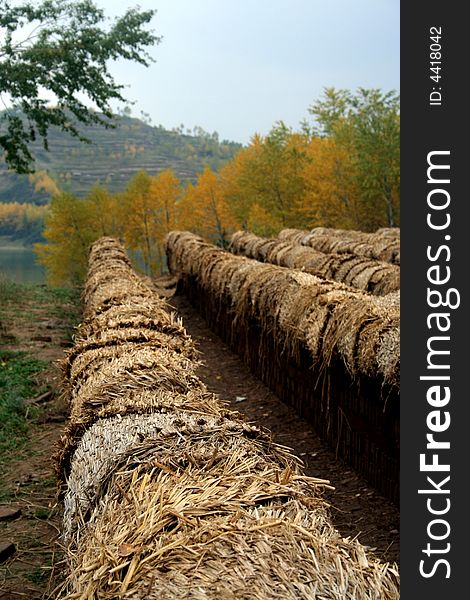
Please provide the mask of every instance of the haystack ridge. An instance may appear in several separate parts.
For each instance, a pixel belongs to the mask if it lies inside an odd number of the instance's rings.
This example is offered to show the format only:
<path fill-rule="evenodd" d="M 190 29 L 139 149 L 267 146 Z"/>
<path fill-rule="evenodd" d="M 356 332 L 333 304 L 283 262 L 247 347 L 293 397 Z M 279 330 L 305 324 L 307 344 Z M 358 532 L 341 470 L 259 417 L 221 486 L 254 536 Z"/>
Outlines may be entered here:
<path fill-rule="evenodd" d="M 70 599 L 173 599 L 177 598 L 266 600 L 273 599 L 399 599 L 397 567 L 382 563 L 355 540 L 343 539 L 332 526 L 321 494 L 329 481 L 305 476 L 300 463 L 288 449 L 274 444 L 268 434 L 243 422 L 237 412 L 228 411 L 198 379 L 196 351 L 180 322 L 157 295 L 150 281 L 133 273 L 122 248 L 114 239 L 104 238 L 95 243 L 90 251 L 89 274 L 84 295 L 86 317 L 78 332 L 76 342 L 63 365 L 65 388 L 71 407 L 71 419 L 62 438 L 57 462 L 65 502 L 64 534 L 67 545 L 68 576 L 59 597 Z"/>
<path fill-rule="evenodd" d="M 399 228 L 382 228 L 373 233 L 317 227 L 309 231 L 294 229 L 283 229 L 278 236 L 281 240 L 310 247 L 324 253 L 346 253 L 400 265 L 400 249 Z"/>
<path fill-rule="evenodd" d="M 389 263 L 347 253 L 332 253 L 328 254 L 315 250 L 308 246 L 304 246 L 275 238 L 263 238 L 246 231 L 238 231 L 232 235 L 229 248 L 230 252 L 260 261 L 294 269 L 298 269 L 310 274 L 325 278 L 334 280 L 375 295 L 385 295 L 400 289 L 400 269 L 398 265 L 394 265 Z"/>
<path fill-rule="evenodd" d="M 342 456 L 394 501 L 398 501 L 399 433 L 399 367 L 400 363 L 399 334 L 399 292 L 379 297 L 364 293 L 345 285 L 301 272 L 233 255 L 218 248 L 187 232 L 171 232 L 167 239 L 167 253 L 170 270 L 180 277 L 180 285 L 210 324 L 276 394 L 296 408 L 334 448 Z"/>

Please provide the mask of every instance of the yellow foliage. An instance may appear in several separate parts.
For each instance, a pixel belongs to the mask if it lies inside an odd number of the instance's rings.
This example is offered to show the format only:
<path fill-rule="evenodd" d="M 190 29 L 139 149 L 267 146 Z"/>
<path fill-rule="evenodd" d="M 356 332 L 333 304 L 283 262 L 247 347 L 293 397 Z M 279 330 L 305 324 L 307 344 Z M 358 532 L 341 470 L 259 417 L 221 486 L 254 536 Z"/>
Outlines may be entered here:
<path fill-rule="evenodd" d="M 338 146 L 333 140 L 326 138 L 312 138 L 307 147 L 308 160 L 304 166 L 303 175 L 306 182 L 305 193 L 300 211 L 310 227 L 318 226 L 359 229 L 361 224 L 358 209 L 358 194 L 352 182 L 351 172 L 352 166 L 346 151 Z"/>
<path fill-rule="evenodd" d="M 271 223 L 265 222 L 272 229 L 308 225 L 302 221 L 304 216 L 303 205 L 306 181 L 303 173 L 304 165 L 308 159 L 307 154 L 308 140 L 304 135 L 293 133 L 281 123 L 266 137 L 254 136 L 249 146 L 238 153 L 232 161 L 221 170 L 224 194 L 242 226 L 247 227 L 253 205 L 257 206 L 256 212 L 263 208 L 265 221 L 271 219 Z"/>
<path fill-rule="evenodd" d="M 33 230 L 39 233 L 42 222 L 46 213 L 46 207 L 27 203 L 22 203 L 14 202 L 12 203 L 0 203 L 0 234 L 7 235 L 19 235 L 24 238 Z"/>
<path fill-rule="evenodd" d="M 88 252 L 89 245 L 100 236 L 92 213 L 89 209 L 89 204 L 85 201 L 79 200 L 70 194 L 62 193 L 53 198 L 48 208 L 43 235 L 48 243 L 34 244 L 39 263 L 46 267 L 48 284 L 55 285 L 69 284 L 73 285 L 82 281 L 86 273 Z"/>
<path fill-rule="evenodd" d="M 188 186 L 182 199 L 178 206 L 178 227 L 192 231 L 203 237 L 224 247 L 228 241 L 228 236 L 240 226 L 225 196 L 222 182 L 219 176 L 206 167 L 204 171 L 198 178 L 197 184 Z"/>
<path fill-rule="evenodd" d="M 41 170 L 36 172 L 29 175 L 29 180 L 34 186 L 36 192 L 44 191 L 51 196 L 53 196 L 60 193 L 60 190 L 55 181 L 50 177 L 46 171 Z"/>
<path fill-rule="evenodd" d="M 264 208 L 257 204 L 253 204 L 248 215 L 247 226 L 249 231 L 261 237 L 275 237 L 283 227 L 281 222 L 272 217 L 274 216 Z"/>
<path fill-rule="evenodd" d="M 176 221 L 175 214 L 175 208 L 180 192 L 179 180 L 172 171 L 168 170 L 152 177 L 142 170 L 131 179 L 123 196 L 122 208 L 125 214 L 121 217 L 124 225 L 124 236 L 126 243 L 130 248 L 141 252 L 146 272 L 150 275 L 154 275 L 163 271 L 165 266 L 165 258 L 163 246 L 164 237 L 170 230 L 175 228 Z"/>

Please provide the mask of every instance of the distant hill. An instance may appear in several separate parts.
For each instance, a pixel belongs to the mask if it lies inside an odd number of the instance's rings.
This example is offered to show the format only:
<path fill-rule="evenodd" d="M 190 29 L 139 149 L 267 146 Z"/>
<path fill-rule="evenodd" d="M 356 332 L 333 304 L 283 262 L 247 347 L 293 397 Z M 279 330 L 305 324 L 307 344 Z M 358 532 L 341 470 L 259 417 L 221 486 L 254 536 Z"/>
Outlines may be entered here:
<path fill-rule="evenodd" d="M 49 152 L 44 151 L 40 142 L 35 142 L 32 146 L 36 161 L 36 171 L 46 171 L 58 184 L 60 188 L 80 196 L 85 195 L 93 184 L 101 184 L 115 192 L 123 190 L 131 177 L 142 168 L 152 175 L 169 168 L 173 169 L 182 182 L 194 181 L 207 164 L 215 170 L 231 159 L 243 145 L 233 142 L 219 141 L 217 133 L 210 134 L 197 127 L 191 132 L 184 133 L 183 127 L 169 131 L 160 126 L 153 126 L 136 118 L 121 116 L 115 129 L 108 129 L 98 126 L 82 128 L 83 133 L 94 143 L 85 144 L 58 130 L 51 130 L 49 137 Z M 18 175 L 8 171 L 4 162 L 0 158 L 0 202 L 26 202 L 45 203 L 49 195 L 35 190 L 27 175 Z"/>

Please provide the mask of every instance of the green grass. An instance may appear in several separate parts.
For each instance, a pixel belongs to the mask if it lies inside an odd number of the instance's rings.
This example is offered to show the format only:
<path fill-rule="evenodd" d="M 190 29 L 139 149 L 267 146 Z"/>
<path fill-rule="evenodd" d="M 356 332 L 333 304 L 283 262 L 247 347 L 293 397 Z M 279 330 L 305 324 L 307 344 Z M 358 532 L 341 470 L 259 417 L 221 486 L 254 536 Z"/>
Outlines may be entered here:
<path fill-rule="evenodd" d="M 46 568 L 38 566 L 32 571 L 26 574 L 27 579 L 33 583 L 39 585 L 44 584 L 50 574 L 50 567 L 46 567 Z"/>
<path fill-rule="evenodd" d="M 37 417 L 38 408 L 25 405 L 25 399 L 36 397 L 45 390 L 37 384 L 37 375 L 48 367 L 48 363 L 39 360 L 29 352 L 21 352 L 11 346 L 15 344 L 21 344 L 21 340 L 14 337 L 11 333 L 19 323 L 28 326 L 36 324 L 41 315 L 57 320 L 56 328 L 61 329 L 63 335 L 70 337 L 79 318 L 80 305 L 79 290 L 20 284 L 0 277 L 0 468 L 12 459 L 27 453 L 28 420 Z M 6 491 L 0 489 L 0 496 Z"/>
<path fill-rule="evenodd" d="M 0 462 L 4 461 L 6 455 L 23 446 L 27 432 L 27 425 L 25 400 L 35 394 L 37 385 L 35 379 L 35 375 L 45 368 L 46 364 L 42 361 L 33 358 L 22 352 L 13 352 L 0 350 Z"/>
<path fill-rule="evenodd" d="M 30 294 L 32 286 L 28 286 L 17 283 L 0 276 L 0 306 L 7 304 L 16 302 L 21 297 L 24 301 Z"/>

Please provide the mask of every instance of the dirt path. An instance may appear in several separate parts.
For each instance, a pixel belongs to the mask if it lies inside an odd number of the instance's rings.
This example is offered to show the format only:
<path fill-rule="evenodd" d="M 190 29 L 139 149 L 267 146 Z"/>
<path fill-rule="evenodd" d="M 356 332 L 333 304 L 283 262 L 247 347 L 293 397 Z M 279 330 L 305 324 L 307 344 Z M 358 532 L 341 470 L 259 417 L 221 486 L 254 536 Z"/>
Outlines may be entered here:
<path fill-rule="evenodd" d="M 68 415 L 68 409 L 57 393 L 60 377 L 57 360 L 63 357 L 65 348 L 71 345 L 72 326 L 78 321 L 78 310 L 76 304 L 70 301 L 70 294 L 49 291 L 44 288 L 21 288 L 12 286 L 12 292 L 2 304 L 0 312 L 1 331 L 0 348 L 9 353 L 24 352 L 29 356 L 44 362 L 44 368 L 36 377 L 33 396 L 26 399 L 26 413 L 29 424 L 26 439 L 20 440 L 16 449 L 4 454 L 1 468 L 0 509 L 19 509 L 20 513 L 15 519 L 0 520 L 0 544 L 14 544 L 15 552 L 6 560 L 0 561 L 0 600 L 16 600 L 22 598 L 33 600 L 49 597 L 55 583 L 52 577 L 53 564 L 55 577 L 60 577 L 60 547 L 57 543 L 61 529 L 61 507 L 55 503 L 56 486 L 51 457 Z"/>
<path fill-rule="evenodd" d="M 210 329 L 184 296 L 177 295 L 168 300 L 182 317 L 186 329 L 196 343 L 204 363 L 199 372 L 200 378 L 232 408 L 240 412 L 248 421 L 271 430 L 275 442 L 291 447 L 306 464 L 306 474 L 330 480 L 336 491 L 326 494 L 326 498 L 331 504 L 332 522 L 345 538 L 357 536 L 363 544 L 376 549 L 375 553 L 383 560 L 399 563 L 399 510 L 395 505 L 381 495 L 349 467 L 335 457 L 334 453 L 325 446 L 306 421 L 297 416 L 293 409 L 281 402 L 264 384 L 254 377 L 238 357 Z"/>

